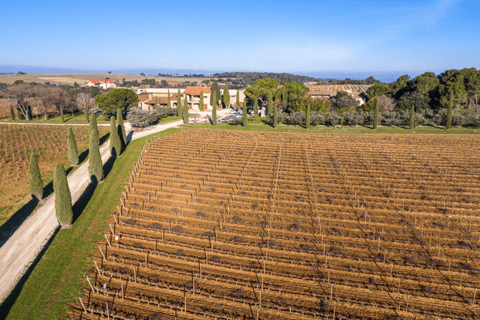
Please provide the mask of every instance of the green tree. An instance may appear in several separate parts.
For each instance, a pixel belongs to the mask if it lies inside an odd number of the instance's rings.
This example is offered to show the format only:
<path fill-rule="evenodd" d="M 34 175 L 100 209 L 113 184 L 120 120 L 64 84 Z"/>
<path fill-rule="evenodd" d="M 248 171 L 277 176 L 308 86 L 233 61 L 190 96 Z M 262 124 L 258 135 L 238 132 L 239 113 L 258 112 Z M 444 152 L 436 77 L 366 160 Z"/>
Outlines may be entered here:
<path fill-rule="evenodd" d="M 202 90 L 200 94 L 199 109 L 200 111 L 204 111 L 204 97 L 203 92 Z"/>
<path fill-rule="evenodd" d="M 269 93 L 268 98 L 268 115 L 272 116 L 273 114 L 273 97 L 272 93 Z"/>
<path fill-rule="evenodd" d="M 119 138 L 122 148 L 123 149 L 124 149 L 127 143 L 126 138 L 126 131 L 124 125 L 122 111 L 119 107 L 119 109 L 117 109 L 117 116 L 116 120 L 117 124 L 117 129 Z"/>
<path fill-rule="evenodd" d="M 375 84 L 367 89 L 366 93 L 367 99 L 371 99 L 371 98 L 383 95 L 387 95 L 389 92 L 389 88 L 387 85 L 383 84 Z"/>
<path fill-rule="evenodd" d="M 132 90 L 128 89 L 121 88 L 119 89 L 111 89 L 108 93 L 95 96 L 95 102 L 106 114 L 111 115 L 117 108 L 121 108 L 123 112 L 126 111 L 133 107 L 138 106 L 139 101 L 138 97 Z"/>
<path fill-rule="evenodd" d="M 89 132 L 91 132 L 93 130 L 97 131 L 97 136 L 99 136 L 98 126 L 97 123 L 95 114 L 93 114 L 91 120 L 89 124 Z M 98 142 L 97 143 L 98 145 Z"/>
<path fill-rule="evenodd" d="M 277 109 L 276 103 L 271 105 L 273 105 L 273 127 L 276 128 L 278 124 L 278 107 Z"/>
<path fill-rule="evenodd" d="M 256 80 L 252 86 L 246 88 L 245 95 L 252 99 L 255 97 L 263 102 L 266 101 L 270 94 L 275 94 L 279 84 L 279 81 L 275 79 L 263 78 L 265 79 L 260 79 Z"/>
<path fill-rule="evenodd" d="M 288 107 L 288 92 L 286 87 L 284 85 L 283 93 L 282 91 L 283 107 L 285 111 Z"/>
<path fill-rule="evenodd" d="M 311 109 L 310 104 L 307 104 L 306 121 L 306 128 L 308 129 L 310 128 L 311 116 L 310 107 Z"/>
<path fill-rule="evenodd" d="M 103 179 L 103 165 L 99 148 L 99 140 L 98 129 L 96 130 L 91 130 L 89 140 L 89 173 L 93 181 L 97 182 L 101 182 Z"/>
<path fill-rule="evenodd" d="M 56 216 L 59 223 L 62 228 L 69 227 L 73 221 L 72 200 L 67 178 L 64 168 L 62 164 L 57 164 L 54 169 L 53 185 L 55 196 L 55 204 Z"/>
<path fill-rule="evenodd" d="M 218 101 L 221 97 L 221 94 L 219 86 L 217 82 L 213 82 L 211 87 L 211 91 L 212 93 L 210 99 L 210 103 L 213 107 L 213 105 L 217 106 L 218 102 Z M 215 92 L 215 95 L 212 94 Z"/>
<path fill-rule="evenodd" d="M 177 113 L 179 117 L 183 117 L 183 108 L 181 100 L 181 94 L 180 89 L 178 89 L 177 98 Z"/>
<path fill-rule="evenodd" d="M 10 107 L 10 117 L 13 122 L 15 119 L 15 114 L 13 108 L 14 107 Z"/>
<path fill-rule="evenodd" d="M 379 115 L 379 104 L 377 99 L 375 102 L 374 114 L 373 125 L 373 129 L 376 130 L 378 125 Z"/>
<path fill-rule="evenodd" d="M 414 91 L 420 94 L 421 95 L 425 95 L 430 94 L 433 90 L 437 88 L 440 82 L 433 72 L 426 72 L 414 78 L 414 83 L 413 88 L 414 86 Z"/>
<path fill-rule="evenodd" d="M 110 148 L 111 156 L 114 157 L 120 156 L 121 152 L 121 143 L 120 138 L 118 134 L 118 131 L 115 118 L 113 115 L 110 119 Z"/>
<path fill-rule="evenodd" d="M 229 108 L 230 106 L 230 96 L 228 87 L 228 83 L 225 84 L 225 85 L 223 97 L 223 103 L 224 107 Z"/>
<path fill-rule="evenodd" d="M 395 82 L 393 82 L 389 85 L 389 89 L 390 93 L 395 99 L 399 99 L 404 92 L 412 85 L 412 81 L 410 79 L 409 75 L 402 75 L 402 76 L 398 78 Z"/>
<path fill-rule="evenodd" d="M 415 108 L 415 107 L 413 104 L 411 107 L 410 114 L 409 125 L 409 129 L 413 129 L 414 125 Z"/>
<path fill-rule="evenodd" d="M 168 92 L 168 96 L 167 107 L 170 108 L 171 108 L 171 99 L 169 89 Z"/>
<path fill-rule="evenodd" d="M 283 84 L 284 88 L 282 94 L 286 96 L 283 98 L 286 103 L 294 101 L 300 98 L 305 96 L 309 91 L 309 88 L 304 85 L 300 83 L 294 82 L 287 82 Z"/>
<path fill-rule="evenodd" d="M 235 107 L 238 108 L 239 108 L 240 104 L 239 99 L 239 90 L 237 90 L 236 95 L 236 100 Z"/>
<path fill-rule="evenodd" d="M 79 162 L 79 159 L 77 147 L 75 139 L 72 128 L 70 127 L 68 128 L 67 141 L 67 149 L 68 157 L 69 161 L 72 166 L 77 166 Z"/>
<path fill-rule="evenodd" d="M 447 115 L 446 128 L 447 130 L 451 128 L 452 118 L 453 106 L 454 102 L 453 97 L 453 91 L 450 91 L 448 107 L 447 108 Z"/>
<path fill-rule="evenodd" d="M 89 118 L 90 118 L 89 108 L 89 104 L 87 99 L 86 98 L 84 104 L 85 108 L 85 112 L 84 110 L 86 117 L 86 122 L 88 123 L 90 122 Z"/>
<path fill-rule="evenodd" d="M 217 124 L 217 113 L 215 104 L 212 108 L 212 122 L 213 126 L 216 126 Z"/>
<path fill-rule="evenodd" d="M 254 103 L 254 117 L 255 119 L 258 115 L 259 110 L 258 109 L 258 101 L 257 97 L 253 97 Z M 247 98 L 246 96 L 245 98 Z"/>
<path fill-rule="evenodd" d="M 43 196 L 43 183 L 38 164 L 36 155 L 32 152 L 30 157 L 29 176 L 29 183 L 30 191 L 31 195 L 35 197 L 39 200 L 42 200 Z"/>
<path fill-rule="evenodd" d="M 243 104 L 242 121 L 242 126 L 245 127 L 247 126 L 247 98 L 245 97 Z"/>
<path fill-rule="evenodd" d="M 189 108 L 188 104 L 187 95 L 185 95 L 184 103 L 183 118 L 185 124 L 188 124 L 189 122 Z"/>
<path fill-rule="evenodd" d="M 336 111 L 341 109 L 348 108 L 355 108 L 357 107 L 359 103 L 356 99 L 352 97 L 346 92 L 342 91 L 338 91 L 336 95 L 332 100 L 332 109 Z"/>

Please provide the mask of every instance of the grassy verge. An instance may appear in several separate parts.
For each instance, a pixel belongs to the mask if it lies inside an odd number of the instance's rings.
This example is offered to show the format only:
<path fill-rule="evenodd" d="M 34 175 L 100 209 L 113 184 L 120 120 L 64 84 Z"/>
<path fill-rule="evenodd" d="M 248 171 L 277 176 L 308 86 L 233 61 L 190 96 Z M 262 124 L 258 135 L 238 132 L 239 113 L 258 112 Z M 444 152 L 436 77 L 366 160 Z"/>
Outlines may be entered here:
<path fill-rule="evenodd" d="M 98 185 L 88 203 L 70 230 L 61 230 L 55 237 L 41 259 L 33 270 L 21 289 L 19 295 L 10 310 L 7 319 L 67 319 L 67 305 L 83 294 L 81 284 L 85 285 L 85 271 L 92 266 L 91 253 L 96 250 L 95 243 L 101 240 L 108 229 L 109 214 L 115 211 L 120 199 L 123 188 L 146 140 L 156 135 L 151 135 L 131 142 L 125 152 L 115 162 L 104 183 Z M 169 134 L 176 132 L 181 129 L 175 128 L 161 132 Z M 0 316 L 7 306 L 5 302 L 0 308 Z"/>
<path fill-rule="evenodd" d="M 424 126 L 415 128 L 411 130 L 407 128 L 397 127 L 379 126 L 376 131 L 367 126 L 358 126 L 354 127 L 346 126 L 342 128 L 340 126 L 334 127 L 321 125 L 307 129 L 302 126 L 295 126 L 279 124 L 276 129 L 265 123 L 265 118 L 257 118 L 254 120 L 250 118 L 246 127 L 228 124 L 219 124 L 215 127 L 210 124 L 193 124 L 183 125 L 183 127 L 196 128 L 205 128 L 223 130 L 254 131 L 265 132 L 287 132 L 313 134 L 476 134 L 480 133 L 480 129 L 476 128 L 471 128 L 457 127 L 446 130 L 442 127 Z"/>

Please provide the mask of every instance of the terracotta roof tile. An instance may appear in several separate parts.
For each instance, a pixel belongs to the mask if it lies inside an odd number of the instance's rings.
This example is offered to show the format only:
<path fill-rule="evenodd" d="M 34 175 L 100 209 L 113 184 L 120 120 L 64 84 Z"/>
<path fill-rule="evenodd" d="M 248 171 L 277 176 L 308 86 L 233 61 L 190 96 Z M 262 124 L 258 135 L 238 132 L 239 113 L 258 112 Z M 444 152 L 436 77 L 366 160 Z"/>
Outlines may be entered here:
<path fill-rule="evenodd" d="M 199 96 L 201 92 L 206 93 L 210 93 L 210 87 L 187 87 L 185 91 L 184 90 L 184 94 Z"/>

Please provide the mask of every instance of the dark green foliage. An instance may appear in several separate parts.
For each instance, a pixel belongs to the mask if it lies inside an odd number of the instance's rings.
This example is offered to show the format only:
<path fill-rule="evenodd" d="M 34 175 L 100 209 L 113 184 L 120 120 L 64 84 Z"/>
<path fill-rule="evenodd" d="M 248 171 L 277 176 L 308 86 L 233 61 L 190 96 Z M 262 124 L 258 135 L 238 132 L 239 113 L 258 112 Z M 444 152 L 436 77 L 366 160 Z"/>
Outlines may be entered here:
<path fill-rule="evenodd" d="M 10 107 L 10 117 L 12 121 L 15 120 L 15 114 L 13 108 L 14 107 Z"/>
<path fill-rule="evenodd" d="M 89 140 L 89 173 L 93 181 L 99 182 L 103 180 L 103 165 L 99 148 L 99 135 L 98 130 L 91 130 Z"/>
<path fill-rule="evenodd" d="M 388 86 L 384 84 L 374 84 L 374 85 L 368 88 L 366 92 L 366 95 L 368 99 L 370 99 L 374 97 L 383 95 L 387 95 L 390 91 Z"/>
<path fill-rule="evenodd" d="M 204 98 L 203 91 L 201 91 L 200 96 L 199 105 L 199 109 L 200 111 L 204 111 Z"/>
<path fill-rule="evenodd" d="M 338 91 L 336 95 L 332 100 L 332 110 L 337 111 L 344 108 L 348 108 L 352 107 L 356 108 L 359 104 L 357 100 L 349 95 L 347 92 L 342 91 Z"/>
<path fill-rule="evenodd" d="M 64 168 L 62 164 L 57 164 L 54 169 L 53 184 L 54 191 L 55 195 L 55 204 L 56 216 L 59 223 L 61 227 L 66 227 L 70 226 L 73 220 L 72 199 L 66 175 Z"/>
<path fill-rule="evenodd" d="M 89 105 L 87 100 L 85 100 L 85 108 L 86 120 L 88 124 L 90 122 L 89 118 L 90 120 L 89 106 L 87 105 Z"/>
<path fill-rule="evenodd" d="M 183 113 L 183 107 L 181 101 L 181 94 L 180 89 L 178 89 L 177 98 L 177 113 L 179 117 L 182 117 Z"/>
<path fill-rule="evenodd" d="M 310 127 L 310 120 L 311 122 L 310 113 L 310 104 L 307 105 L 306 120 L 305 125 L 308 130 Z"/>
<path fill-rule="evenodd" d="M 61 104 L 59 108 L 60 108 L 60 114 L 62 124 L 64 122 L 64 118 L 63 105 Z"/>
<path fill-rule="evenodd" d="M 257 79 L 252 86 L 247 87 L 245 91 L 245 95 L 252 99 L 256 97 L 263 101 L 265 101 L 270 94 L 276 94 L 277 88 L 279 84 L 279 81 L 275 79 Z"/>
<path fill-rule="evenodd" d="M 253 97 L 254 101 L 254 117 L 257 117 L 258 115 L 258 101 L 257 97 Z"/>
<path fill-rule="evenodd" d="M 335 126 L 341 123 L 343 120 L 342 116 L 339 113 L 335 112 L 328 112 L 326 116 L 325 117 L 325 124 L 333 126 Z"/>
<path fill-rule="evenodd" d="M 414 125 L 415 113 L 415 107 L 413 104 L 410 111 L 409 125 L 409 129 L 413 129 Z"/>
<path fill-rule="evenodd" d="M 447 130 L 451 128 L 452 121 L 453 103 L 453 91 L 450 91 L 448 107 L 447 108 L 447 115 L 446 128 Z"/>
<path fill-rule="evenodd" d="M 286 110 L 288 106 L 288 95 L 287 88 L 284 86 L 282 94 L 283 102 L 283 106 L 284 110 Z"/>
<path fill-rule="evenodd" d="M 212 122 L 213 126 L 216 126 L 217 124 L 217 115 L 216 106 L 214 105 L 212 109 Z"/>
<path fill-rule="evenodd" d="M 36 154 L 32 153 L 30 158 L 29 175 L 29 181 L 30 193 L 34 196 L 40 201 L 43 197 L 43 183 L 38 165 Z"/>
<path fill-rule="evenodd" d="M 129 89 L 120 88 L 111 90 L 106 94 L 100 94 L 95 97 L 95 102 L 106 114 L 111 115 L 116 108 L 121 108 L 123 112 L 132 108 L 138 106 L 139 99 L 135 92 Z"/>
<path fill-rule="evenodd" d="M 375 105 L 374 111 L 373 128 L 375 130 L 377 129 L 379 117 L 379 107 L 378 100 L 376 100 Z"/>
<path fill-rule="evenodd" d="M 230 106 L 230 96 L 228 87 L 228 83 L 225 84 L 225 85 L 223 97 L 223 103 L 224 107 L 229 108 Z"/>
<path fill-rule="evenodd" d="M 73 166 L 77 166 L 79 162 L 78 152 L 75 139 L 72 128 L 70 127 L 68 128 L 67 141 L 67 147 L 68 159 L 71 165 Z"/>
<path fill-rule="evenodd" d="M 235 107 L 238 108 L 239 108 L 240 104 L 239 99 L 239 90 L 237 90 L 236 95 L 236 100 Z M 245 100 L 244 101 L 245 103 Z"/>
<path fill-rule="evenodd" d="M 97 124 L 96 117 L 93 113 L 91 120 L 89 124 L 89 132 L 91 133 L 92 130 L 95 130 L 97 132 L 97 136 L 99 136 L 98 126 Z M 98 145 L 98 142 L 97 143 Z"/>
<path fill-rule="evenodd" d="M 169 89 L 168 92 L 168 98 L 167 107 L 170 108 L 171 108 L 171 99 Z"/>
<path fill-rule="evenodd" d="M 269 93 L 268 98 L 268 115 L 272 116 L 273 114 L 273 97 L 272 93 Z"/>
<path fill-rule="evenodd" d="M 113 115 L 110 119 L 110 148 L 111 156 L 114 157 L 119 156 L 121 153 L 121 142 L 118 133 L 118 131 L 115 118 Z"/>
<path fill-rule="evenodd" d="M 247 126 L 247 100 L 245 97 L 243 105 L 242 124 L 242 126 L 245 127 Z"/>
<path fill-rule="evenodd" d="M 185 97 L 184 101 L 183 120 L 186 125 L 187 124 L 189 123 L 189 108 L 186 94 Z"/>
<path fill-rule="evenodd" d="M 117 129 L 119 138 L 121 143 L 122 149 L 126 146 L 126 133 L 123 120 L 122 112 L 121 108 L 117 109 Z"/>
<path fill-rule="evenodd" d="M 221 94 L 219 86 L 217 82 L 213 82 L 211 88 L 211 92 L 210 103 L 213 107 L 213 105 L 217 106 L 218 102 L 218 101 L 221 97 Z M 214 94 L 215 92 L 215 96 Z"/>

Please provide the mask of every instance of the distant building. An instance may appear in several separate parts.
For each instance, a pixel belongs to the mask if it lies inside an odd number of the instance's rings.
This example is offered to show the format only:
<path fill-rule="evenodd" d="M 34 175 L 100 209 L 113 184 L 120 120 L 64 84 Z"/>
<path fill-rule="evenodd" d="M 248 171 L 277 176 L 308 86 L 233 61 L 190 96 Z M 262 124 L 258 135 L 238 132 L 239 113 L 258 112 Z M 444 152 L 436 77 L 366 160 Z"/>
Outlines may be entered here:
<path fill-rule="evenodd" d="M 90 87 L 97 86 L 104 89 L 116 88 L 116 86 L 112 80 L 108 79 L 101 80 L 93 79 L 86 84 Z"/>

